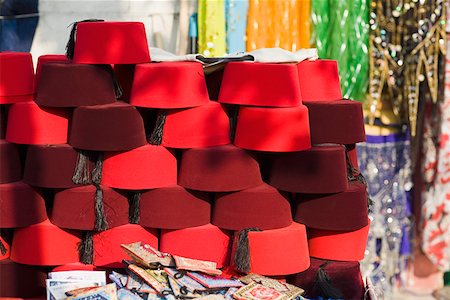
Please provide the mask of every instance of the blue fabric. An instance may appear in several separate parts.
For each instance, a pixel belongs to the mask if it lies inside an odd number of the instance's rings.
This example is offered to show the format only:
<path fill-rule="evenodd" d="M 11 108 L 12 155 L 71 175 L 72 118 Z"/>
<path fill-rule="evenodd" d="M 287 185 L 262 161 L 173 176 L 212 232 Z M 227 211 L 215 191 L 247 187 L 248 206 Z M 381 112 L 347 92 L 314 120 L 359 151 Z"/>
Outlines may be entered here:
<path fill-rule="evenodd" d="M 246 43 L 245 36 L 246 38 L 247 17 L 249 5 L 248 0 L 226 0 L 226 35 L 227 51 L 228 53 L 243 52 L 246 50 Z"/>

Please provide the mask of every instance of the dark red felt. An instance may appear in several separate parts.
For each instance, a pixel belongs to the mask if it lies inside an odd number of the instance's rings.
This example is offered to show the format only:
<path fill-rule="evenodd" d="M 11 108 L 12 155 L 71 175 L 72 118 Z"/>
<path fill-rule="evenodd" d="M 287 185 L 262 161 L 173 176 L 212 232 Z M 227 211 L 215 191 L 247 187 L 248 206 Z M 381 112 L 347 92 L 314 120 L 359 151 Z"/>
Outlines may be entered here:
<path fill-rule="evenodd" d="M 16 263 L 9 259 L 5 260 L 0 260 L 0 297 L 28 298 L 41 296 L 45 294 L 45 281 L 47 278 L 47 269 L 29 266 Z M 25 248 L 30 249 L 30 246 Z"/>
<path fill-rule="evenodd" d="M 242 62 L 231 62 L 226 65 L 224 72 L 219 95 L 218 100 L 223 103 L 256 106 L 279 107 L 292 107 L 300 105 L 302 100 L 300 92 L 297 69 L 295 64 L 282 64 L 264 63 Z"/>
<path fill-rule="evenodd" d="M 183 151 L 179 173 L 178 184 L 186 188 L 197 190 L 217 192 L 236 191 L 260 185 L 262 181 L 258 163 L 248 152 L 233 145 L 226 145 L 212 147 L 188 149 Z"/>
<path fill-rule="evenodd" d="M 294 217 L 295 220 L 304 224 L 309 227 L 320 229 L 335 230 L 348 230 L 348 231 L 360 229 L 368 224 L 368 213 L 366 191 L 366 186 L 358 182 L 351 182 L 348 189 L 343 192 L 331 194 L 297 194 L 297 200 L 295 205 L 296 211 Z"/>
<path fill-rule="evenodd" d="M 145 227 L 168 229 L 179 229 L 191 227 L 201 226 L 210 223 L 211 208 L 210 197 L 208 193 L 187 190 L 180 186 L 169 186 L 143 192 L 141 196 L 140 205 L 140 224 Z"/>
<path fill-rule="evenodd" d="M 90 264 L 86 264 L 79 262 L 75 263 L 71 263 L 58 266 L 52 269 L 52 272 L 75 271 L 96 271 L 98 270 L 94 265 Z"/>
<path fill-rule="evenodd" d="M 306 60 L 301 62 L 297 65 L 298 71 L 300 90 L 303 101 L 323 101 L 338 100 L 342 99 L 342 95 L 338 70 L 337 61 L 331 60 L 324 60 L 321 59 L 313 61 Z"/>
<path fill-rule="evenodd" d="M 129 102 L 131 92 L 132 84 L 133 86 L 134 73 L 136 65 L 132 64 L 117 64 L 113 66 L 115 76 L 119 83 L 121 87 L 122 91 L 122 95 L 119 99 L 123 101 Z"/>
<path fill-rule="evenodd" d="M 38 57 L 38 61 L 37 63 L 35 80 L 36 88 L 39 84 L 39 81 L 41 76 L 41 72 L 43 65 L 50 63 L 69 63 L 69 62 L 68 58 L 64 55 L 60 54 L 50 54 L 46 55 L 42 55 Z"/>
<path fill-rule="evenodd" d="M 0 52 L 0 74 L 3 74 L 0 77 L 0 104 L 7 104 L 32 100 L 34 92 L 34 69 L 31 54 L 23 52 Z"/>
<path fill-rule="evenodd" d="M 341 192 L 347 189 L 348 185 L 347 181 L 345 149 L 341 146 L 316 146 L 304 151 L 289 153 L 281 153 L 273 156 L 270 165 L 270 174 L 268 183 L 277 188 L 285 191 L 297 193 L 332 193 Z"/>
<path fill-rule="evenodd" d="M 15 182 L 20 180 L 22 176 L 21 163 L 19 155 L 19 151 L 16 145 L 8 142 L 4 140 L 0 140 L 0 184 Z"/>

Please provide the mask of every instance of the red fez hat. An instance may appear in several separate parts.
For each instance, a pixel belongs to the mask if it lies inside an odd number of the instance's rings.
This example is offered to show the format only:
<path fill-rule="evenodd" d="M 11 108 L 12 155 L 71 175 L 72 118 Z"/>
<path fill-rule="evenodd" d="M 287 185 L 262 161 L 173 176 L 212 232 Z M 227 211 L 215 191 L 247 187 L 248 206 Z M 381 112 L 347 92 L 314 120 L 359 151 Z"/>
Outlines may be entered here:
<path fill-rule="evenodd" d="M 46 63 L 41 68 L 41 78 L 37 87 L 36 102 L 40 105 L 48 107 L 73 107 L 105 104 L 112 103 L 116 101 L 115 89 L 111 72 L 112 72 L 111 66 L 99 65 L 76 64 L 66 63 Z"/>
<path fill-rule="evenodd" d="M 323 259 L 342 261 L 358 261 L 364 258 L 370 224 L 369 220 L 369 224 L 357 230 L 353 231 L 324 230 L 320 229 L 308 228 L 308 241 L 310 252 L 310 256 Z"/>
<path fill-rule="evenodd" d="M 231 232 L 219 228 L 210 224 L 205 225 L 176 230 L 162 230 L 160 240 L 160 251 L 183 257 L 202 260 L 215 262 L 218 268 L 226 267 L 229 263 L 230 255 L 230 242 Z"/>
<path fill-rule="evenodd" d="M 357 149 L 355 144 L 350 144 L 352 145 L 346 145 L 347 153 L 348 153 L 348 157 L 352 166 L 358 170 L 359 170 L 358 163 Z"/>
<path fill-rule="evenodd" d="M 86 264 L 79 262 L 75 262 L 77 263 L 71 263 L 58 266 L 52 269 L 52 272 L 73 271 L 96 271 L 97 269 L 94 265 L 90 264 Z"/>
<path fill-rule="evenodd" d="M 348 188 L 347 169 L 345 151 L 344 147 L 336 145 L 337 146 L 317 146 L 305 151 L 281 154 L 274 156 L 271 165 L 269 184 L 281 190 L 297 193 L 331 193 L 342 192 Z"/>
<path fill-rule="evenodd" d="M 5 105 L 0 105 L 0 139 L 5 139 L 6 134 L 7 116 L 7 106 Z"/>
<path fill-rule="evenodd" d="M 305 226 L 294 222 L 290 225 L 283 228 L 261 231 L 252 231 L 254 228 L 243 230 L 235 233 L 233 253 L 234 265 L 236 270 L 246 273 L 254 273 L 269 276 L 277 276 L 294 274 L 306 270 L 310 264 Z"/>
<path fill-rule="evenodd" d="M 0 228 L 12 228 L 23 227 L 42 222 L 47 218 L 46 208 L 44 200 L 39 192 L 23 182 L 16 182 L 4 184 L 0 184 Z"/>
<path fill-rule="evenodd" d="M 21 167 L 21 163 L 17 146 L 4 140 L 0 140 L 0 184 L 15 182 L 20 180 L 22 175 Z"/>
<path fill-rule="evenodd" d="M 74 110 L 69 139 L 69 144 L 76 148 L 85 150 L 104 151 L 124 151 L 139 147 L 147 144 L 143 120 L 136 108 L 123 102 L 116 102 L 111 104 L 92 106 L 85 106 L 79 107 Z"/>
<path fill-rule="evenodd" d="M 67 54 L 69 58 L 73 58 L 74 63 L 95 64 L 135 64 L 149 62 L 150 56 L 144 24 L 140 22 L 103 22 L 99 20 L 92 21 L 83 21 L 75 23 L 73 26 L 70 39 L 67 45 Z"/>
<path fill-rule="evenodd" d="M 297 68 L 295 64 L 254 63 L 252 62 L 231 62 L 226 65 L 224 72 L 218 100 L 223 103 L 255 106 L 278 107 L 293 107 L 301 104 L 301 98 Z"/>
<path fill-rule="evenodd" d="M 233 230 L 241 230 L 246 228 L 255 227 L 265 230 L 286 227 L 292 223 L 291 207 L 286 195 L 280 192 L 276 189 L 264 183 L 259 186 L 232 193 L 219 194 L 215 200 L 212 215 L 212 223 L 218 227 Z"/>
<path fill-rule="evenodd" d="M 305 106 L 301 105 L 297 107 L 282 108 L 241 107 L 239 111 L 234 144 L 239 147 L 247 149 L 263 151 L 286 152 L 299 151 L 311 148 L 309 125 L 308 110 Z"/>
<path fill-rule="evenodd" d="M 303 101 L 323 101 L 338 100 L 342 99 L 342 94 L 340 84 L 337 61 L 333 60 L 317 60 L 311 61 L 307 60 L 301 62 L 297 65 L 301 94 Z"/>
<path fill-rule="evenodd" d="M 11 255 L 11 259 L 18 263 L 34 265 L 51 266 L 69 263 L 78 262 L 79 258 L 77 248 L 80 241 L 80 236 L 79 232 L 60 229 L 60 228 L 52 224 L 48 219 L 40 223 L 27 227 L 14 230 Z"/>
<path fill-rule="evenodd" d="M 201 64 L 196 62 L 163 62 L 157 63 L 140 64 L 136 66 L 134 76 L 133 85 L 131 91 L 130 104 L 142 107 L 170 109 L 177 108 L 185 108 L 198 106 L 208 104 L 209 100 L 208 92 L 204 75 L 203 69 Z"/>
<path fill-rule="evenodd" d="M 0 297 L 6 297 L 29 298 L 42 296 L 45 292 L 45 281 L 47 277 L 46 269 L 29 266 L 16 263 L 9 259 L 4 260 L 0 260 Z M 24 245 L 25 250 L 33 251 L 37 251 L 40 249 L 30 249 L 30 245 Z"/>
<path fill-rule="evenodd" d="M 296 274 L 290 279 L 290 283 L 300 287 L 305 290 L 305 296 L 312 299 L 322 298 L 327 299 L 363 299 L 365 289 L 360 270 L 360 266 L 359 262 L 344 262 L 325 260 L 310 257 L 311 264 L 307 271 Z"/>
<path fill-rule="evenodd" d="M 69 63 L 69 62 L 68 58 L 64 55 L 60 54 L 49 54 L 47 55 L 42 55 L 38 57 L 38 60 L 36 70 L 36 86 L 40 85 L 39 84 L 39 79 L 41 75 L 42 66 L 48 63 Z"/>
<path fill-rule="evenodd" d="M 35 102 L 15 103 L 9 108 L 6 140 L 14 143 L 23 144 L 63 144 L 67 142 L 69 117 L 70 113 L 66 110 L 57 108 L 46 108 L 38 106 Z"/>
<path fill-rule="evenodd" d="M 230 142 L 230 125 L 228 117 L 222 106 L 219 103 L 211 101 L 208 104 L 192 108 L 175 110 L 164 111 L 159 113 L 156 127 L 152 134 L 151 139 L 151 144 L 159 144 L 171 148 L 189 148 L 206 147 L 229 144 Z"/>
<path fill-rule="evenodd" d="M 119 268 L 123 267 L 122 260 L 130 258 L 119 245 L 123 244 L 129 244 L 138 241 L 142 241 L 157 249 L 158 245 L 158 234 L 156 229 L 145 229 L 139 225 L 133 224 L 128 224 L 120 226 L 105 231 L 94 234 L 93 240 L 94 246 L 94 265 L 98 267 L 98 266 L 110 268 Z"/>
<path fill-rule="evenodd" d="M 140 205 L 140 224 L 145 227 L 161 228 L 166 229 L 179 229 L 204 225 L 210 223 L 211 208 L 210 199 L 208 194 L 203 192 L 187 190 L 177 185 L 150 190 L 142 193 Z"/>
<path fill-rule="evenodd" d="M 224 145 L 220 146 L 188 149 L 183 151 L 179 173 L 178 184 L 186 188 L 214 192 L 236 191 L 260 185 L 262 181 L 258 163 L 248 152 L 233 145 Z"/>
<path fill-rule="evenodd" d="M 102 183 L 103 185 L 116 188 L 135 190 L 148 189 L 162 187 L 176 184 L 177 178 L 177 161 L 173 153 L 165 147 L 146 144 L 147 145 L 124 152 L 106 152 L 103 164 Z"/>
<path fill-rule="evenodd" d="M 338 100 L 336 101 L 306 102 L 303 103 L 308 107 L 309 113 L 309 117 L 311 132 L 311 140 L 312 144 L 332 143 L 345 144 L 352 144 L 365 141 L 365 133 L 363 116 L 362 103 L 350 100 Z"/>
<path fill-rule="evenodd" d="M 55 193 L 53 208 L 51 216 L 51 222 L 62 228 L 81 230 L 95 230 L 97 212 L 96 197 L 97 188 L 91 185 L 62 190 Z M 109 228 L 123 225 L 128 223 L 128 216 L 129 206 L 128 199 L 123 195 L 110 188 L 104 187 L 102 189 L 103 196 L 102 200 L 104 209 L 103 213 Z"/>
<path fill-rule="evenodd" d="M 368 224 L 368 212 L 366 192 L 366 186 L 359 182 L 354 181 L 349 184 L 349 188 L 343 192 L 331 194 L 297 194 L 296 212 L 294 218 L 298 222 L 302 223 L 309 227 L 328 230 L 344 230 L 348 231 L 360 229 Z"/>
<path fill-rule="evenodd" d="M 0 104 L 9 104 L 19 102 L 32 101 L 34 97 L 34 71 L 31 53 L 15 52 L 0 52 L 0 74 L 2 74 L 0 81 Z"/>
<path fill-rule="evenodd" d="M 50 188 L 67 188 L 76 187 L 77 185 L 73 183 L 72 179 L 77 162 L 78 152 L 68 144 L 60 144 L 56 145 L 32 145 L 28 147 L 25 166 L 23 181 L 31 185 L 36 186 Z M 92 167 L 92 161 L 87 163 Z"/>

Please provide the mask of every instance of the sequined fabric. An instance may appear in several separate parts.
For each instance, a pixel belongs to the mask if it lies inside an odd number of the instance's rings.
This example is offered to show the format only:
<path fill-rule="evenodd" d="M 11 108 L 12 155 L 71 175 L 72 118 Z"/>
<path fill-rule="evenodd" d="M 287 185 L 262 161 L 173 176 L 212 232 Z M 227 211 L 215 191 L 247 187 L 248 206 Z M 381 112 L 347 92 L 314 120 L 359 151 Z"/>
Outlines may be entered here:
<path fill-rule="evenodd" d="M 409 156 L 410 144 L 406 134 L 394 134 L 387 136 L 367 136 L 367 142 L 357 145 L 358 157 L 360 168 L 368 183 L 368 192 L 373 201 L 369 214 L 371 225 L 365 257 L 361 264 L 363 276 L 369 276 L 375 286 L 379 289 L 383 290 L 386 296 L 391 293 L 394 285 L 398 284 L 406 268 L 406 260 L 409 256 L 410 252 L 411 213 L 409 201 L 409 191 L 412 187 Z"/>
<path fill-rule="evenodd" d="M 224 56 L 226 52 L 225 4 L 224 0 L 198 0 L 198 49 L 200 53 L 208 57 L 219 56 Z"/>

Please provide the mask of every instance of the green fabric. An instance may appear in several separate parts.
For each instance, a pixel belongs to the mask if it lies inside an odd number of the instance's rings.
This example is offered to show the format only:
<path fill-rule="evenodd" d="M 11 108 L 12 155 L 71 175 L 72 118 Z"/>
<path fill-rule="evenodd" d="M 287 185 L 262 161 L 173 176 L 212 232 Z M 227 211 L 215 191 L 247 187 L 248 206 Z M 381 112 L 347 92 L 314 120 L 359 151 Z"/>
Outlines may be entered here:
<path fill-rule="evenodd" d="M 444 275 L 444 285 L 446 286 L 450 286 L 450 270 L 449 272 L 445 272 Z"/>

